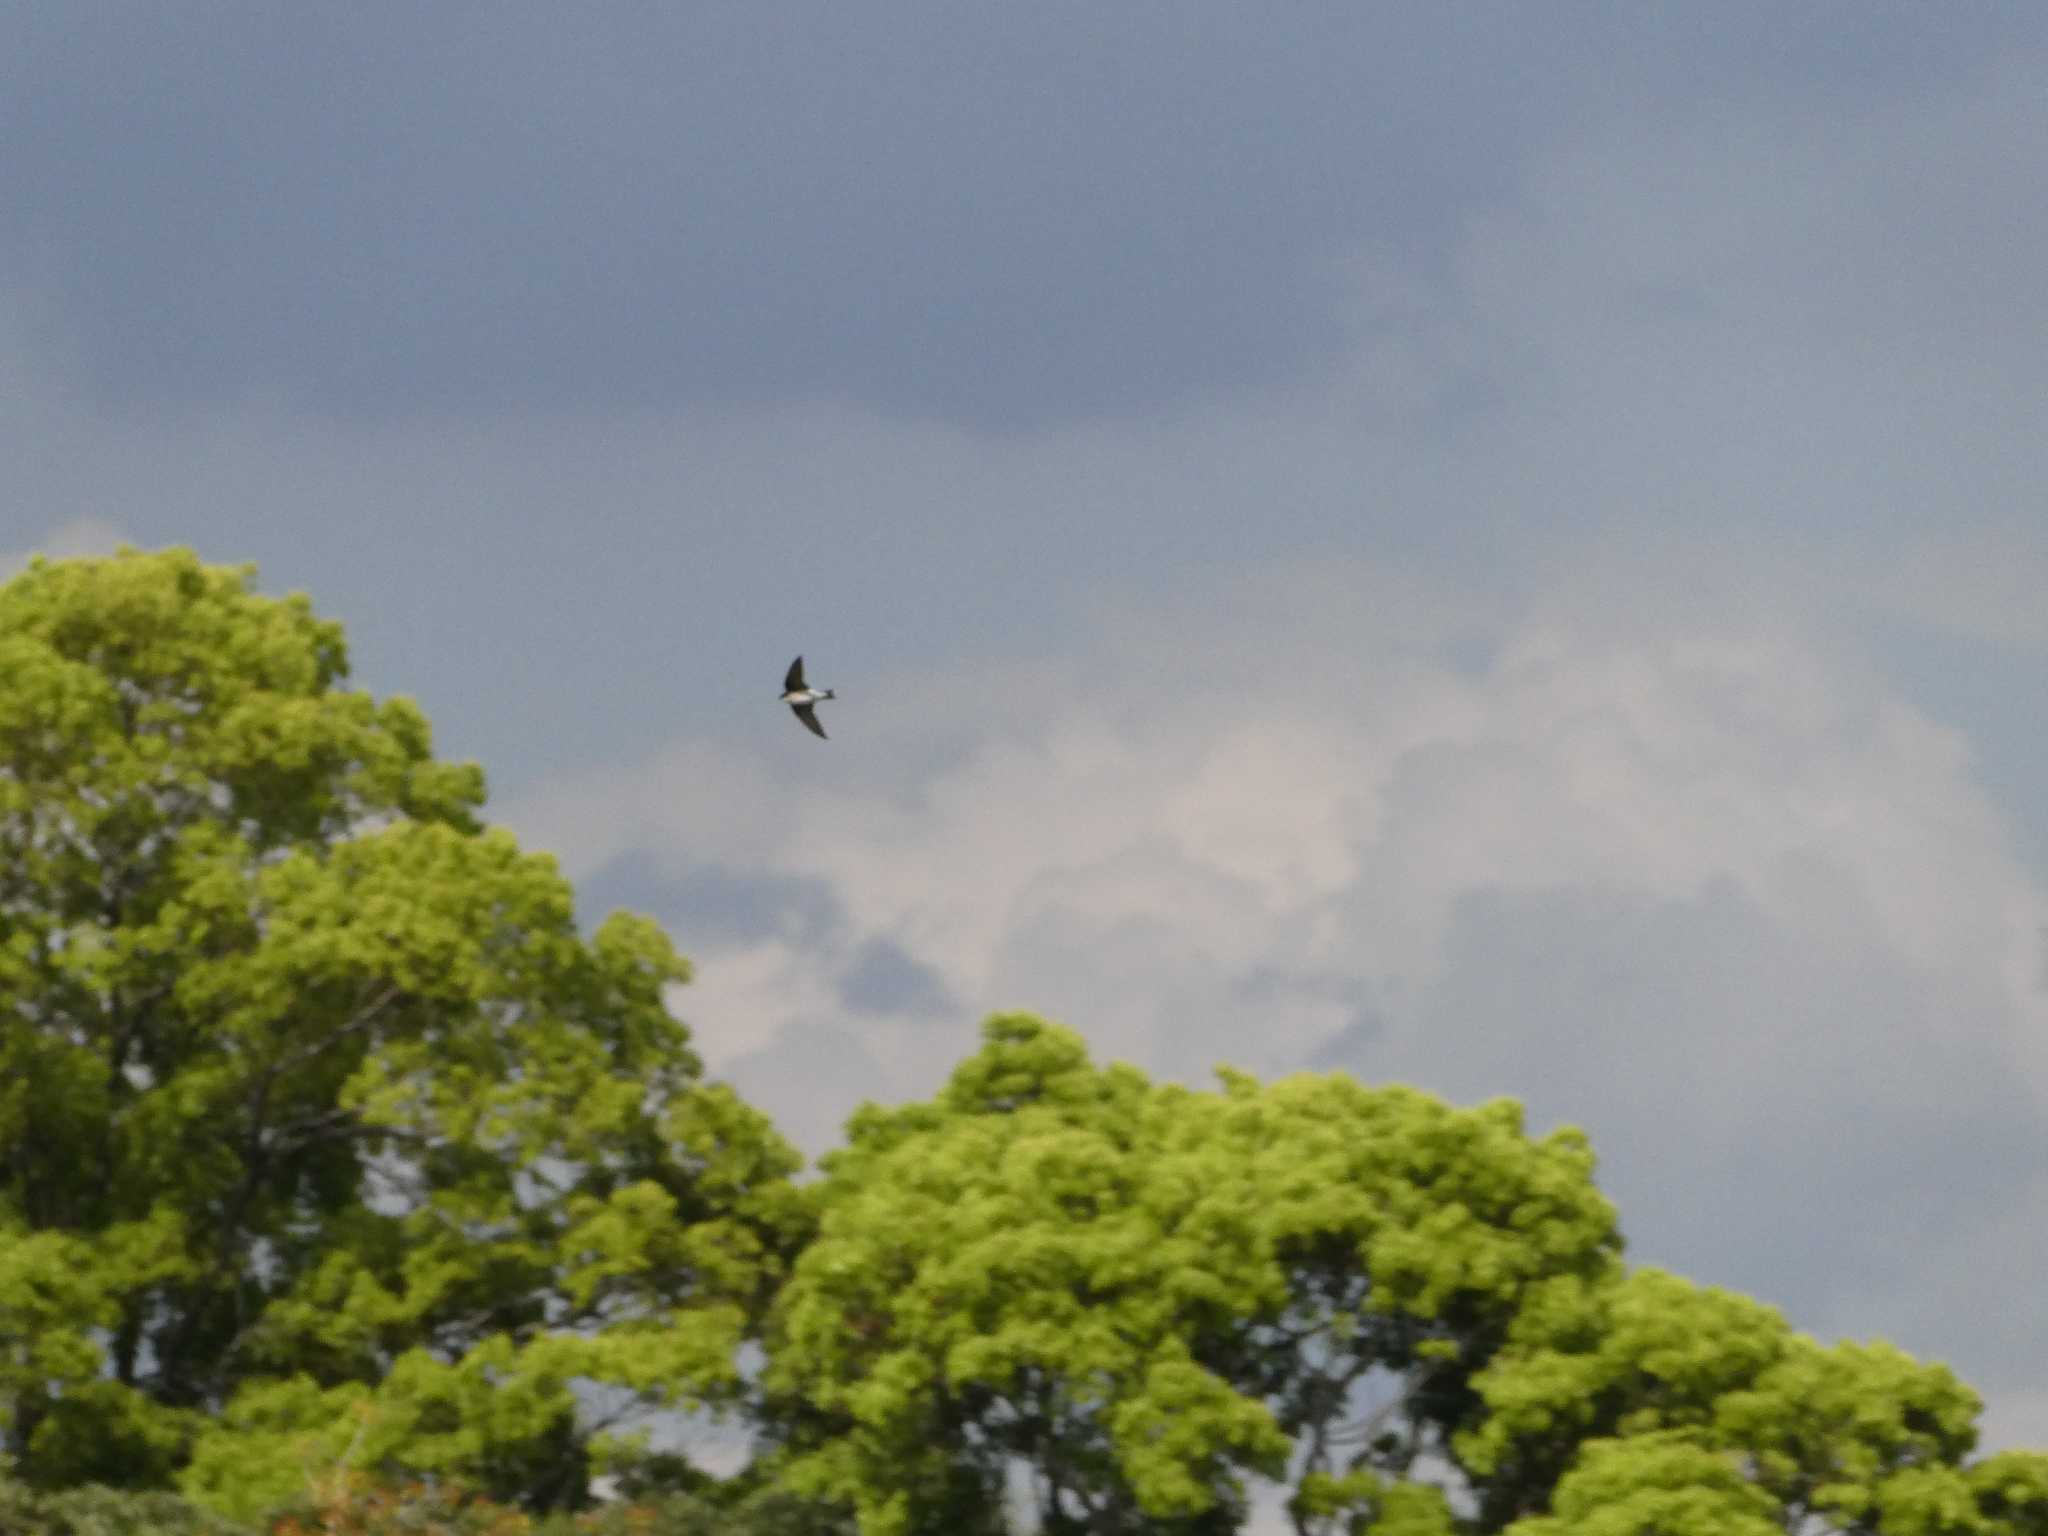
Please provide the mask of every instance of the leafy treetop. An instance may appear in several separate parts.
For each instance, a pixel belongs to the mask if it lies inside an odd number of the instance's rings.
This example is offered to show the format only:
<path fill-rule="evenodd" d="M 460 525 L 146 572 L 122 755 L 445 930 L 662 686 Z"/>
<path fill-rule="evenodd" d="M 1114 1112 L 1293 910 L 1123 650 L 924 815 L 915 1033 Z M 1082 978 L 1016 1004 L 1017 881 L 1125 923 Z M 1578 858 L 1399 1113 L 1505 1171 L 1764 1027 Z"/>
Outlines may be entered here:
<path fill-rule="evenodd" d="M 0 590 L 0 1444 L 32 1484 L 182 1485 L 230 1512 L 265 1507 L 325 1457 L 464 1477 L 537 1506 L 580 1499 L 594 1445 L 572 1383 L 603 1382 L 629 1408 L 730 1399 L 741 1387 L 735 1356 L 806 1226 L 794 1155 L 759 1114 L 707 1083 L 663 995 L 690 972 L 654 924 L 618 913 L 585 938 L 555 864 L 482 823 L 479 770 L 436 760 L 418 707 L 349 690 L 343 635 L 302 599 L 258 596 L 249 570 L 206 567 L 187 551 L 35 564 Z"/>

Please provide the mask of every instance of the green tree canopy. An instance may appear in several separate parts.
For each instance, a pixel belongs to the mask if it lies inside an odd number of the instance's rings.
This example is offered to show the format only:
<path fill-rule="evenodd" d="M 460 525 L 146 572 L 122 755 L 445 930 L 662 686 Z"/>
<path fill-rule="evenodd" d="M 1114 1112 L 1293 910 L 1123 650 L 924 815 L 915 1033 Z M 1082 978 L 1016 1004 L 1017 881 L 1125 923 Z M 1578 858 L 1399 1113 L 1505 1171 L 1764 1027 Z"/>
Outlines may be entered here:
<path fill-rule="evenodd" d="M 761 1117 L 702 1075 L 663 993 L 689 970 L 655 925 L 621 913 L 585 938 L 555 865 L 480 822 L 481 773 L 436 760 L 418 707 L 348 689 L 343 633 L 300 598 L 262 598 L 248 570 L 207 567 L 185 551 L 38 563 L 0 589 L 0 1446 L 32 1484 L 182 1485 L 226 1510 L 250 1510 L 302 1488 L 308 1464 L 340 1459 L 460 1475 L 533 1506 L 580 1497 L 591 1447 L 574 1384 L 600 1381 L 633 1406 L 719 1402 L 739 1389 L 736 1357 L 807 1225 L 793 1154 Z"/>
<path fill-rule="evenodd" d="M 1505 1347 L 1475 1384 L 1490 1409 L 1483 1423 L 1460 1438 L 1459 1456 L 1481 1494 L 1487 1527 L 1526 1536 L 1561 1536 L 1575 1531 L 1703 1533 L 1752 1529 L 1881 1533 L 1885 1536 L 1985 1536 L 2048 1532 L 2048 1458 L 2014 1452 L 1969 1465 L 1981 1403 L 1951 1372 L 1882 1343 L 1823 1345 L 1792 1330 L 1779 1313 L 1746 1298 L 1644 1268 L 1591 1284 L 1560 1280 L 1530 1297 Z"/>
<path fill-rule="evenodd" d="M 1459 1110 L 1405 1087 L 1369 1089 L 1339 1074 L 1260 1083 L 1227 1071 L 1217 1093 L 1155 1084 L 1131 1068 L 1093 1066 L 1076 1036 L 1026 1016 L 1003 1016 L 933 1102 L 855 1116 L 846 1147 L 826 1158 L 818 1232 L 783 1289 L 771 1333 L 769 1384 L 780 1430 L 780 1475 L 797 1490 L 855 1507 L 867 1536 L 1004 1529 L 1005 1489 L 1024 1484 L 1046 1531 L 1237 1531 L 1259 1479 L 1277 1483 L 1297 1532 L 1424 1536 L 1509 1531 L 1518 1536 L 1735 1536 L 1790 1531 L 1906 1536 L 2016 1536 L 2047 1531 L 2048 1458 L 2017 1453 L 1968 1465 L 1978 1401 L 1947 1372 L 1882 1345 L 1822 1347 L 1755 1302 L 1621 1264 L 1613 1213 L 1592 1183 L 1592 1155 L 1575 1131 L 1529 1139 L 1511 1102 Z"/>
<path fill-rule="evenodd" d="M 1461 1112 L 1408 1088 L 1366 1089 L 1345 1076 L 1297 1077 L 1265 1086 L 1232 1074 L 1215 1094 L 1153 1084 L 1130 1067 L 1095 1068 L 1075 1035 L 1021 1015 L 990 1022 L 985 1045 L 932 1104 L 856 1116 L 846 1148 L 827 1157 L 819 1232 L 782 1294 L 774 1336 L 770 1384 L 798 1404 L 787 1476 L 806 1491 L 855 1503 L 871 1533 L 938 1530 L 971 1514 L 991 1521 L 1012 1465 L 1024 1467 L 1047 1528 L 1095 1531 L 1236 1529 L 1251 1478 L 1291 1479 L 1303 1528 L 1336 1530 L 1359 1511 L 1398 1512 L 1406 1530 L 1448 1530 L 1449 1506 L 1408 1474 L 1446 1453 L 1484 1409 L 1472 1382 L 1507 1335 L 1526 1292 L 1548 1280 L 1605 1274 L 1618 1247 L 1611 1210 L 1590 1181 L 1590 1153 L 1573 1131 L 1531 1141 L 1505 1101 Z"/>

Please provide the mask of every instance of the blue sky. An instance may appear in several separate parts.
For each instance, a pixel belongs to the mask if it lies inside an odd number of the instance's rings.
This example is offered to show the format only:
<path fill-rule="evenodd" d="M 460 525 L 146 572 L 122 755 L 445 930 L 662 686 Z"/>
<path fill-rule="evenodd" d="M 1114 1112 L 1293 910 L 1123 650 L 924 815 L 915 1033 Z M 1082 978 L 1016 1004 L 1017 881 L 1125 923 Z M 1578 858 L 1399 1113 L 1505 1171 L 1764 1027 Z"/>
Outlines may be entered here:
<path fill-rule="evenodd" d="M 1470 6 L 899 6 L 24 9 L 0 68 L 1 566 L 33 551 L 188 543 L 346 621 L 364 684 L 421 698 L 447 751 L 484 762 L 501 818 L 563 859 L 593 910 L 624 902 L 661 916 L 700 969 L 676 1001 L 712 1061 L 816 1149 L 858 1098 L 929 1091 L 994 1007 L 1039 1008 L 1159 1073 L 1339 1066 L 1588 1127 L 1638 1257 L 1762 1294 L 1817 1333 L 1878 1333 L 1952 1362 L 1988 1396 L 1995 1439 L 2048 1442 L 2048 1324 L 2028 1302 L 2048 1261 L 2048 602 L 2048 268 L 2048 15 L 2023 6 L 1584 6 L 1516 16 Z M 842 693 L 820 744 L 773 702 L 795 651 Z"/>

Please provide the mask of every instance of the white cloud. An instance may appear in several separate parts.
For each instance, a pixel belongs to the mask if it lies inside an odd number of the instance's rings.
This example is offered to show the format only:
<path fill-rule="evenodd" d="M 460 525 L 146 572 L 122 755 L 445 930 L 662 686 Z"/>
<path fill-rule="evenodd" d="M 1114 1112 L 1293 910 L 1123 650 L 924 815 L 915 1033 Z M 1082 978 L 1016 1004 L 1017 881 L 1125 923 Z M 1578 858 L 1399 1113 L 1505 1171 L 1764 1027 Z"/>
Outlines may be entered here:
<path fill-rule="evenodd" d="M 1913 705 L 1866 650 L 1858 624 L 1891 613 L 2026 649 L 2043 646 L 2038 352 L 2048 341 L 2048 282 L 2010 220 L 2036 220 L 2040 103 L 2016 75 L 1876 121 L 1724 118 L 1661 137 L 1583 144 L 1551 161 L 1498 216 L 1471 230 L 1450 275 L 1421 281 L 1360 263 L 1356 365 L 1331 387 L 1159 427 L 946 454 L 938 480 L 1079 545 L 1127 508 L 1173 508 L 1180 540 L 1154 539 L 1142 567 L 1007 648 L 1037 661 L 865 679 L 826 758 L 697 744 L 660 769 L 536 797 L 513 812 L 544 841 L 595 823 L 613 848 L 646 835 L 690 857 L 826 881 L 847 917 L 827 943 L 710 947 L 684 1009 L 714 1037 L 712 1055 L 767 1084 L 833 1019 L 833 973 L 870 936 L 898 942 L 964 1003 L 959 1029 L 865 1019 L 852 1033 L 893 1093 L 924 1092 L 965 1047 L 975 1012 L 1033 1006 L 1084 1029 L 1102 1053 L 1189 1076 L 1224 1058 L 1267 1073 L 1321 1060 L 1470 1097 L 1503 1091 L 1592 1130 L 1638 1254 L 1787 1302 L 1802 1327 L 1883 1332 L 1954 1363 L 2002 1404 L 2048 1368 L 2048 1331 L 1980 1327 L 1987 1307 L 2018 1311 L 2012 1265 L 1986 1265 L 1982 1294 L 1960 1297 L 1917 1252 L 2006 1252 L 2036 1241 L 2048 1218 L 2002 1189 L 2043 1175 L 2036 1131 L 2048 1099 L 2048 895 L 1974 771 L 1974 744 Z M 1039 586 L 1022 574 L 989 600 L 1043 613 Z M 799 1126 L 816 1145 L 839 1110 L 813 1103 Z"/>
<path fill-rule="evenodd" d="M 1328 567 L 1317 581 L 1276 580 L 1270 601 L 1132 608 L 1014 681 L 997 669 L 926 681 L 907 705 L 879 678 L 842 711 L 843 736 L 893 742 L 915 762 L 923 712 L 999 694 L 1004 719 L 980 745 L 907 783 L 858 766 L 843 784 L 822 755 L 675 753 L 661 765 L 513 808 L 513 823 L 545 845 L 642 846 L 830 884 L 846 918 L 823 947 L 776 937 L 699 951 L 702 981 L 678 999 L 713 1055 L 820 1143 L 856 1093 L 923 1093 L 970 1044 L 973 1018 L 997 1007 L 1034 1007 L 1082 1028 L 1101 1054 L 1190 1078 L 1225 1060 L 1268 1074 L 1333 1059 L 1369 1077 L 1400 1076 L 1464 1097 L 1522 1095 L 1538 1121 L 1588 1125 L 1641 1255 L 1794 1303 L 1802 1325 L 1873 1327 L 1981 1367 L 1968 1319 L 1904 1303 L 1923 1275 L 1897 1257 L 1896 1222 L 1911 1221 L 1926 1242 L 1996 1243 L 2047 1221 L 1970 1183 L 1977 1162 L 2022 1155 L 2048 1098 L 2047 895 L 2018 863 L 1956 736 L 1916 714 L 1873 674 L 1786 618 L 1660 623 L 1591 608 L 1582 593 L 1506 620 L 1489 666 L 1446 660 L 1423 582 Z M 875 936 L 900 944 L 966 1006 L 950 1030 L 912 1019 L 853 1022 L 833 996 L 838 967 Z"/>

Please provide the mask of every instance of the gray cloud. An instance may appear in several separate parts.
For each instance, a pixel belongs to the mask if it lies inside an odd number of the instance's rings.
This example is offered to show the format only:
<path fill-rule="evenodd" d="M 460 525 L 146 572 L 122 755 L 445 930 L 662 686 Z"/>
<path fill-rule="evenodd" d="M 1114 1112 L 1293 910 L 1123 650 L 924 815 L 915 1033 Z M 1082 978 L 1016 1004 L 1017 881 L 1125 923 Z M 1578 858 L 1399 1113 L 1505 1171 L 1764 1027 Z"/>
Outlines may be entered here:
<path fill-rule="evenodd" d="M 1717 880 L 1675 901 L 1610 890 L 1476 891 L 1458 901 L 1440 969 L 1419 1006 L 1416 1027 L 1396 1048 L 1365 1052 L 1348 1063 L 1374 1076 L 1406 1076 L 1465 1101 L 1506 1093 L 1524 1099 L 1536 1124 L 1581 1123 L 1591 1132 L 1638 1258 L 1764 1294 L 1806 1320 L 1838 1315 L 1872 1272 L 1898 1267 L 1902 1249 L 1946 1248 L 1986 1218 L 1997 1186 L 2048 1176 L 2048 1155 L 2038 1135 L 2044 1100 L 2028 1087 L 2012 1026 L 1993 1004 L 1936 984 L 1901 961 L 1873 928 L 1829 941 L 1789 929 L 1730 881 Z M 1812 890 L 1838 912 L 1858 901 L 1849 872 L 1824 866 L 1813 871 Z M 1993 1366 L 1983 1385 L 2024 1386 L 2029 1376 Z"/>
<path fill-rule="evenodd" d="M 2038 711 L 2025 702 L 2041 694 L 2044 648 L 1919 620 L 1889 616 L 1869 626 L 1870 646 L 1878 663 L 1920 710 L 1960 731 L 1969 742 L 1973 771 L 2009 818 L 2015 844 L 2033 868 L 2048 874 L 2048 797 L 2043 794 L 2043 742 Z M 1997 562 L 1997 554 L 1986 551 L 1987 564 Z M 2035 594 L 2048 593 L 2046 584 L 2034 587 Z"/>
<path fill-rule="evenodd" d="M 1425 569 L 1448 591 L 1512 608 L 1566 588 L 1633 587 L 1643 606 L 1777 605 L 1796 587 L 1832 620 L 1897 614 L 1942 631 L 1989 636 L 2023 655 L 2048 644 L 2037 596 L 2048 567 L 2030 490 L 2048 477 L 2037 358 L 2048 329 L 2037 207 L 2048 121 L 2028 83 L 2041 54 L 2018 48 L 2002 66 L 1956 57 L 1892 97 L 1857 88 L 1764 105 L 1712 100 L 1545 140 L 1511 189 L 1458 224 L 1446 258 L 1418 269 L 1365 243 L 1339 262 L 1341 366 L 1324 380 L 1156 415 L 997 438 L 843 407 L 607 412 L 603 400 L 550 412 L 336 421 L 274 402 L 145 417 L 102 414 L 50 359 L 87 345 L 48 286 L 14 293 L 0 374 L 11 395 L 4 442 L 18 470 L 16 548 L 71 517 L 105 517 L 145 542 L 195 541 L 215 559 L 259 559 L 272 587 L 306 586 L 349 622 L 364 682 L 419 693 L 452 751 L 483 756 L 498 785 L 519 791 L 541 774 L 647 758 L 674 737 L 747 739 L 789 653 L 832 658 L 841 682 L 915 675 L 939 658 L 1015 657 L 1099 610 L 1201 585 L 1225 601 L 1245 571 L 1358 557 Z M 2048 821 L 2031 754 L 1991 733 L 2016 815 Z M 867 749 L 871 688 L 834 743 L 834 772 Z M 919 735 L 931 752 L 966 750 L 977 721 Z M 1484 626 L 1461 632 L 1466 665 L 1485 664 Z M 535 691 L 548 695 L 548 731 L 532 729 Z"/>
<path fill-rule="evenodd" d="M 853 955 L 848 969 L 839 981 L 839 994 L 846 1007 L 857 1014 L 935 1017 L 958 1013 L 958 1006 L 939 973 L 918 961 L 892 940 L 878 936 L 865 941 Z"/>
<path fill-rule="evenodd" d="M 784 1135 L 813 1158 L 839 1143 L 845 1118 L 865 1099 L 892 1100 L 895 1091 L 891 1076 L 855 1032 L 822 1021 L 786 1025 L 765 1046 L 732 1059 L 723 1072 L 753 1104 L 770 1114 Z"/>
<path fill-rule="evenodd" d="M 637 848 L 609 861 L 578 885 L 579 908 L 593 919 L 620 907 L 657 917 L 685 946 L 716 946 L 780 936 L 807 943 L 821 941 L 845 919 L 833 889 L 823 881 L 800 876 L 736 869 L 714 864 L 694 864 L 670 874 L 660 857 Z"/>
<path fill-rule="evenodd" d="M 1532 155 L 1608 115 L 1680 117 L 1706 102 L 1789 91 L 1841 102 L 1926 90 L 2038 36 L 2040 19 L 2024 9 L 1941 16 L 1896 3 L 1821 22 L 1757 2 L 1719 7 L 1712 26 L 1664 26 L 1621 7 L 1508 26 L 1430 7 L 1308 6 L 1288 23 L 1220 4 L 1105 9 L 1064 3 L 977 11 L 923 3 L 856 12 L 830 6 L 585 11 L 366 7 L 325 14 L 239 3 L 181 14 L 140 6 L 24 15 L 0 66 L 1 254 L 20 285 L 47 296 L 100 396 L 145 409 L 267 398 L 360 420 L 506 409 L 747 405 L 842 397 L 883 411 L 998 427 L 1135 414 L 1296 377 L 1339 357 L 1340 258 L 1363 242 L 1417 265 L 1442 253 L 1469 215 L 1509 191 Z"/>

